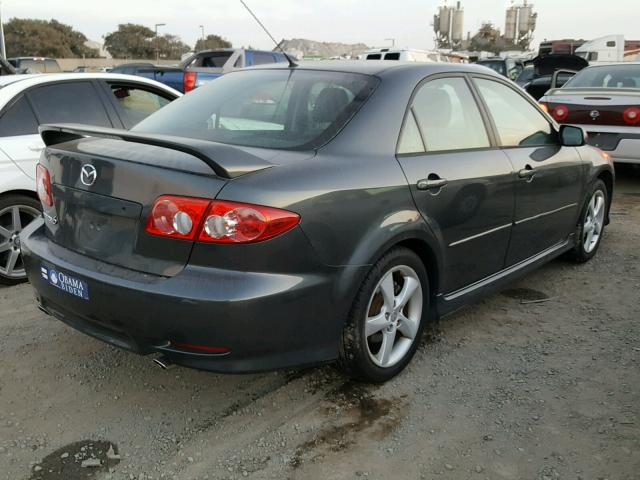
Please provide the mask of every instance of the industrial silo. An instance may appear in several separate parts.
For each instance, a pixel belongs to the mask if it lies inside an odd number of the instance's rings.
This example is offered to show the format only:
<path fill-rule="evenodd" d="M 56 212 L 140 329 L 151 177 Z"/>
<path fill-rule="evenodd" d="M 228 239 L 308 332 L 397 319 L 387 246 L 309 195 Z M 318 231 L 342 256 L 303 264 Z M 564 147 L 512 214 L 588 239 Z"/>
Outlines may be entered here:
<path fill-rule="evenodd" d="M 452 19 L 451 38 L 454 43 L 458 43 L 462 42 L 464 35 L 464 9 L 461 7 L 460 2 L 457 2 L 457 6 L 452 12 Z"/>
<path fill-rule="evenodd" d="M 506 11 L 505 28 L 505 32 L 504 37 L 510 40 L 515 40 L 517 36 L 517 30 L 516 32 L 517 22 L 518 10 L 515 6 L 510 6 Z"/>
<path fill-rule="evenodd" d="M 451 16 L 452 7 L 444 6 L 439 7 L 438 12 L 438 33 L 444 37 L 449 37 L 450 32 Z"/>
<path fill-rule="evenodd" d="M 526 35 L 533 30 L 532 25 L 533 9 L 533 5 L 529 5 L 525 2 L 523 6 L 518 7 L 519 12 L 518 25 L 518 31 L 519 35 Z"/>

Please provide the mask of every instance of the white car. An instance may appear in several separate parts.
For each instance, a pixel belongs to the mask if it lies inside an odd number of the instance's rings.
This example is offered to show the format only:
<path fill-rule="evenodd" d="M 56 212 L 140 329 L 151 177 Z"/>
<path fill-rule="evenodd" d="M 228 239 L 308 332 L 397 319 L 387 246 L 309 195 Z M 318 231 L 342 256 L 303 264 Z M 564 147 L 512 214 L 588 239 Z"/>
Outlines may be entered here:
<path fill-rule="evenodd" d="M 38 125 L 52 123 L 75 123 L 123 129 L 128 129 L 181 95 L 178 91 L 152 80 L 136 76 L 103 73 L 61 74 L 9 75 L 0 77 L 0 283 L 13 284 L 27 279 L 21 259 L 18 234 L 24 226 L 39 214 L 40 204 L 37 200 L 35 178 L 36 166 L 44 144 L 38 133 Z"/>
<path fill-rule="evenodd" d="M 560 88 L 548 90 L 540 100 L 541 105 L 551 114 L 558 123 L 578 125 L 588 133 L 588 143 L 608 153 L 615 163 L 640 164 L 640 63 L 626 62 L 615 64 L 590 66 L 580 71 Z"/>

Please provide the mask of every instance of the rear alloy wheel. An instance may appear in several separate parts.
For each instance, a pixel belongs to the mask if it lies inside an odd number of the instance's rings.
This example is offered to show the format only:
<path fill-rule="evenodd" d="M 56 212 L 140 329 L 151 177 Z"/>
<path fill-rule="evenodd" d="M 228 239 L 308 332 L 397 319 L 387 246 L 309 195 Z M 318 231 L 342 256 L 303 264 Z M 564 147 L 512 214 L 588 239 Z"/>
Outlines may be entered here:
<path fill-rule="evenodd" d="M 20 252 L 20 242 L 19 235 L 23 228 L 40 215 L 39 203 L 30 197 L 19 195 L 12 195 L 0 199 L 0 283 L 7 285 L 16 284 L 27 280 L 25 269 Z"/>
<path fill-rule="evenodd" d="M 427 317 L 428 305 L 428 280 L 426 271 L 420 259 L 410 250 L 403 248 L 396 248 L 385 255 L 371 270 L 357 296 L 345 329 L 341 354 L 341 362 L 345 369 L 354 377 L 365 381 L 384 382 L 399 373 L 409 362 L 417 349 Z"/>
<path fill-rule="evenodd" d="M 572 252 L 572 256 L 577 262 L 582 263 L 588 261 L 595 255 L 600 244 L 604 233 L 608 201 L 606 187 L 601 180 L 597 180 L 593 188 L 583 209 L 579 224 L 576 231 L 576 244 Z"/>

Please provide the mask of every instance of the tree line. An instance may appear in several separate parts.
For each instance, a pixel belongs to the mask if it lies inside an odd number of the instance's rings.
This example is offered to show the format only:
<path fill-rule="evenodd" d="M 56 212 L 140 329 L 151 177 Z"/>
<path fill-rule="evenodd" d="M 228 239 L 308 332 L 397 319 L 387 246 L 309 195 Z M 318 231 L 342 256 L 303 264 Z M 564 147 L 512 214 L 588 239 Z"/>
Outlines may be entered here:
<path fill-rule="evenodd" d="M 88 39 L 84 34 L 54 19 L 49 21 L 44 20 L 12 18 L 4 25 L 5 41 L 7 57 L 30 56 L 38 56 L 58 58 L 99 58 L 99 50 L 84 45 Z M 167 33 L 156 36 L 153 30 L 143 25 L 128 23 L 118 25 L 118 29 L 104 36 L 104 47 L 113 58 L 156 59 L 156 49 L 161 59 L 179 59 L 183 54 L 192 50 L 190 46 L 183 42 L 179 36 Z M 220 36 L 212 34 L 198 40 L 192 49 L 196 51 L 215 48 L 229 48 L 233 44 Z"/>

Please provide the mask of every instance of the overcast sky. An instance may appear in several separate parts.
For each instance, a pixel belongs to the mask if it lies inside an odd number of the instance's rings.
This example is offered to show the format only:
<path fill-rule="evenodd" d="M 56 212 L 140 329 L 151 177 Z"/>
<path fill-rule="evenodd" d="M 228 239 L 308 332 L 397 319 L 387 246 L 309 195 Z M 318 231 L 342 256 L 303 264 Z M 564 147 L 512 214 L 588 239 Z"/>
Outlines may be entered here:
<path fill-rule="evenodd" d="M 238 0 L 0 0 L 4 22 L 13 17 L 54 19 L 71 25 L 92 40 L 102 41 L 102 36 L 116 29 L 119 23 L 141 23 L 153 28 L 155 23 L 167 23 L 159 32 L 177 34 L 192 47 L 200 34 L 199 25 L 204 25 L 205 33 L 214 33 L 224 36 L 236 46 L 272 47 L 270 41 L 249 16 Z M 276 38 L 303 38 L 321 41 L 335 41 L 349 43 L 362 42 L 370 46 L 383 46 L 389 44 L 385 39 L 396 38 L 396 45 L 417 48 L 432 48 L 434 35 L 431 23 L 440 0 L 247 0 L 248 4 L 267 26 Z M 627 39 L 640 39 L 640 0 L 538 0 L 532 2 L 538 15 L 538 26 L 535 34 L 534 45 L 543 39 L 574 38 L 589 39 L 609 34 L 624 34 Z M 465 31 L 475 32 L 483 21 L 492 21 L 504 31 L 504 9 L 510 2 L 503 0 L 462 0 L 465 11 Z"/>

